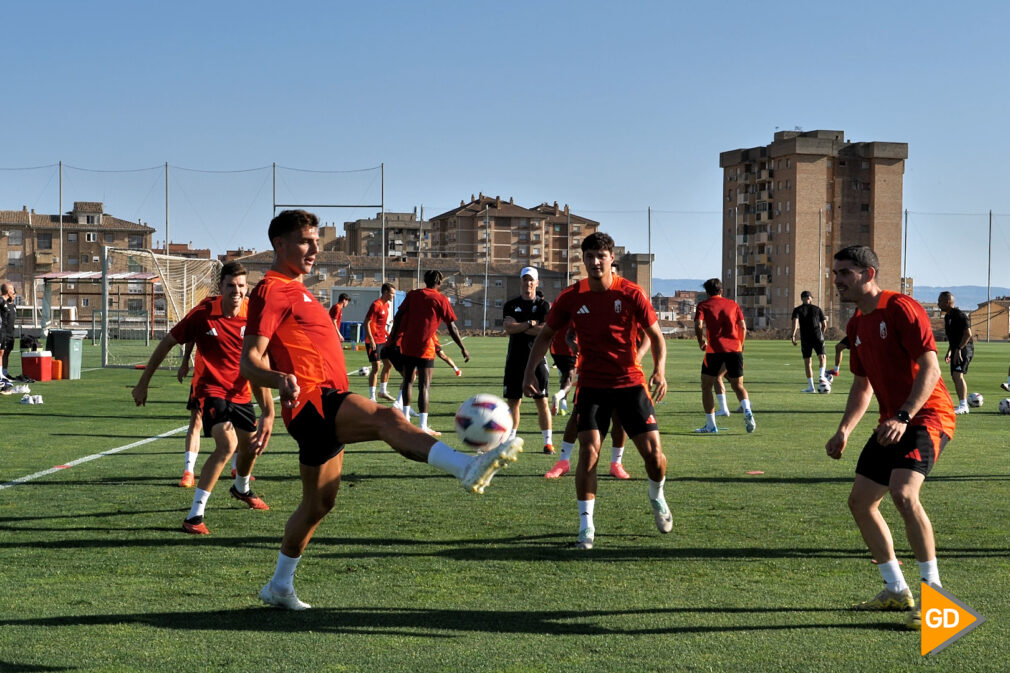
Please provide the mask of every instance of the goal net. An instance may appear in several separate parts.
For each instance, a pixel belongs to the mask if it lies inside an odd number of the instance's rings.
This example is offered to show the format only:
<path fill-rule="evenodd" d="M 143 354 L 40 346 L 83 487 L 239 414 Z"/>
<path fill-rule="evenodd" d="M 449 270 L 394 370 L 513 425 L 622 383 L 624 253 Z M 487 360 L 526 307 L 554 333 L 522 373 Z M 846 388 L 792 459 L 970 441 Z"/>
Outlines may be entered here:
<path fill-rule="evenodd" d="M 215 259 L 198 259 L 154 253 L 151 249 L 129 249 L 106 247 L 104 251 L 102 282 L 103 304 L 107 309 L 95 317 L 96 328 L 100 329 L 103 367 L 132 367 L 146 363 L 158 342 L 200 301 L 217 292 L 221 262 Z M 183 351 L 181 347 L 173 350 L 162 364 L 162 368 L 178 368 Z"/>

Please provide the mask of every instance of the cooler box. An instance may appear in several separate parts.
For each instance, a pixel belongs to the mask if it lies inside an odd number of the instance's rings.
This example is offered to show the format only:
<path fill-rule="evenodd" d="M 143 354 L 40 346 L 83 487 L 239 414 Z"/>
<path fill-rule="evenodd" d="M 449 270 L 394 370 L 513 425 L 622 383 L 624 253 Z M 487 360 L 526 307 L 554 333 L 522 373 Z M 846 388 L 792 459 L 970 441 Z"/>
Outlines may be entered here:
<path fill-rule="evenodd" d="M 22 374 L 38 381 L 50 381 L 52 370 L 52 353 L 49 351 L 37 351 L 33 352 L 22 352 Z"/>

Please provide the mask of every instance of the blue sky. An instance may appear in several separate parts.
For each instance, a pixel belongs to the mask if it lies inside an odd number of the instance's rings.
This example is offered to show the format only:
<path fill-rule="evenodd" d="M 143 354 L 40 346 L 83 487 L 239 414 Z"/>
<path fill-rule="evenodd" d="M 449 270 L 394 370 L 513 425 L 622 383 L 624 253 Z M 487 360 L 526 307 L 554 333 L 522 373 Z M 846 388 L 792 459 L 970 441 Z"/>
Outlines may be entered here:
<path fill-rule="evenodd" d="M 6 3 L 0 14 L 6 32 L 0 47 L 5 100 L 0 109 L 0 168 L 46 168 L 0 171 L 0 208 L 57 212 L 56 161 L 65 162 L 64 202 L 102 200 L 111 214 L 147 222 L 165 236 L 164 163 L 169 162 L 171 239 L 219 251 L 240 246 L 263 249 L 272 200 L 271 162 L 284 167 L 278 180 L 278 201 L 306 203 L 379 203 L 381 190 L 377 171 L 358 171 L 384 164 L 387 211 L 408 211 L 423 204 L 427 216 L 450 209 L 477 192 L 508 197 L 525 206 L 555 200 L 594 220 L 632 251 L 647 250 L 647 208 L 652 206 L 656 277 L 719 276 L 721 185 L 718 152 L 769 143 L 776 129 L 843 129 L 848 139 L 908 142 L 904 197 L 910 216 L 908 271 L 922 285 L 984 284 L 989 209 L 995 211 L 993 284 L 1010 286 L 1010 200 L 1005 165 L 1010 144 L 1000 130 L 1010 109 L 1005 29 L 1010 9 L 997 2 L 908 4 L 856 1 L 830 6 L 796 2 L 376 2 L 91 2 Z M 372 209 L 318 211 L 324 220 L 336 223 L 372 215 Z"/>

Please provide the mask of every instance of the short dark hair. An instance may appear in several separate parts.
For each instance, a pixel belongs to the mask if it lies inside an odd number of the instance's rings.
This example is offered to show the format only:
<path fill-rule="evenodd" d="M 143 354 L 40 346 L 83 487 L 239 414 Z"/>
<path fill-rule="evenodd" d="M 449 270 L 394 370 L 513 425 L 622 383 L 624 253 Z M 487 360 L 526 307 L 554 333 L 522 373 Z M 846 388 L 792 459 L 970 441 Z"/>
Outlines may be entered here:
<path fill-rule="evenodd" d="M 863 245 L 852 245 L 835 252 L 834 259 L 838 261 L 851 261 L 856 265 L 865 269 L 872 268 L 879 273 L 879 261 L 877 255 L 870 247 Z"/>
<path fill-rule="evenodd" d="M 233 260 L 224 264 L 220 269 L 219 280 L 219 284 L 228 276 L 236 277 L 249 274 L 247 270 L 241 262 Z"/>
<path fill-rule="evenodd" d="M 946 299 L 953 300 L 953 294 L 949 291 L 942 291 L 939 295 L 938 300 L 938 304 L 940 299 Z"/>
<path fill-rule="evenodd" d="M 807 290 L 805 290 L 801 292 L 800 298 L 803 299 L 811 298 L 812 296 L 811 292 Z"/>
<path fill-rule="evenodd" d="M 431 288 L 441 283 L 444 277 L 441 271 L 434 269 L 430 269 L 425 272 L 423 277 L 426 287 Z"/>
<path fill-rule="evenodd" d="M 395 289 L 392 283 L 387 282 L 382 284 L 381 289 L 381 293 L 386 293 L 387 291 L 391 291 Z"/>
<path fill-rule="evenodd" d="M 337 300 L 338 303 L 342 301 L 350 301 L 351 297 L 346 293 L 340 293 Z"/>
<path fill-rule="evenodd" d="M 284 210 L 271 220 L 268 231 L 268 237 L 272 245 L 274 238 L 286 235 L 299 230 L 306 226 L 318 227 L 319 223 L 319 218 L 313 213 L 303 210 Z"/>
<path fill-rule="evenodd" d="M 710 278 L 703 283 L 703 287 L 709 296 L 715 296 L 721 294 L 723 290 L 722 281 L 718 278 Z"/>
<path fill-rule="evenodd" d="M 614 247 L 614 240 L 608 234 L 598 231 L 584 238 L 580 246 L 583 253 L 589 250 L 604 250 L 613 253 Z"/>

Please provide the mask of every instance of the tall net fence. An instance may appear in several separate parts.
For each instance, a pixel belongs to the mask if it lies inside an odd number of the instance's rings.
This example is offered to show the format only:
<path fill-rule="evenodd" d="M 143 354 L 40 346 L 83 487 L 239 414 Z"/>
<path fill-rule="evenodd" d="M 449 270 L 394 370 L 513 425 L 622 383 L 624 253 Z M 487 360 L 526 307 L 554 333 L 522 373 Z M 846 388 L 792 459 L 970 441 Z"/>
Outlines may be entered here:
<path fill-rule="evenodd" d="M 95 328 L 101 336 L 103 366 L 135 366 L 146 362 L 153 348 L 194 306 L 207 297 L 217 293 L 221 262 L 215 259 L 195 259 L 154 253 L 148 249 L 106 248 L 101 291 L 106 300 L 104 316 L 97 312 L 94 318 Z M 177 348 L 165 360 L 163 367 L 174 368 L 181 363 L 182 348 Z"/>

